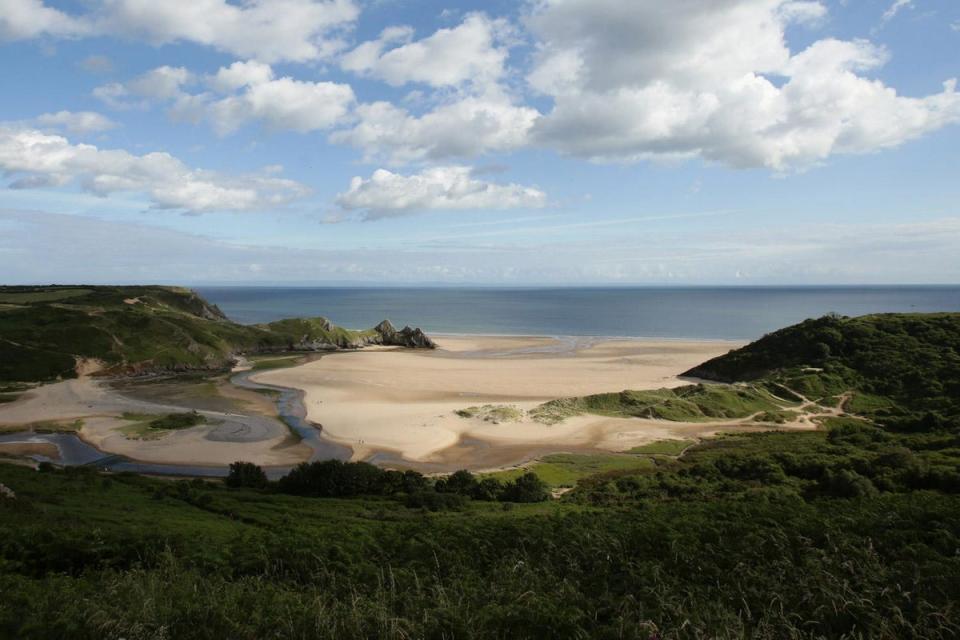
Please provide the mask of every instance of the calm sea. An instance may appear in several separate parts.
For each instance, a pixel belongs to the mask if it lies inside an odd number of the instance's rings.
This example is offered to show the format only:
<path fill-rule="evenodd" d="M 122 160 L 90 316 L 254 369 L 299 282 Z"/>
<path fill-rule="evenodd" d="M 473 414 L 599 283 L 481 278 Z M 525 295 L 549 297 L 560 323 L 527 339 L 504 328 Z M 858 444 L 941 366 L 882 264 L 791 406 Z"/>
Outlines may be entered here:
<path fill-rule="evenodd" d="M 885 312 L 960 311 L 960 286 L 931 286 L 927 287 L 788 287 L 636 288 L 333 288 L 201 287 L 197 290 L 238 323 L 261 323 L 289 317 L 324 316 L 339 325 L 351 328 L 369 328 L 387 317 L 397 326 L 408 324 L 436 333 L 652 337 L 754 340 L 769 331 L 830 312 L 851 315 Z"/>

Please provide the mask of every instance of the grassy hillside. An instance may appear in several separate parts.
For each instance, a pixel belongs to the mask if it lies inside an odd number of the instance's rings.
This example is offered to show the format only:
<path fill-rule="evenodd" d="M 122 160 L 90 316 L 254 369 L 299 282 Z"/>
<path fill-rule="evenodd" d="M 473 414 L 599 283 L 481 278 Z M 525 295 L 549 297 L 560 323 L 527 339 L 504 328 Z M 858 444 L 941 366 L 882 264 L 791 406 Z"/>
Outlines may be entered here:
<path fill-rule="evenodd" d="M 954 420 L 960 416 L 960 313 L 938 313 L 934 314 L 881 314 L 853 318 L 832 316 L 811 320 L 774 332 L 742 348 L 709 361 L 689 371 L 685 375 L 728 382 L 766 379 L 782 383 L 813 398 L 831 395 L 850 389 L 859 392 L 852 407 L 896 425 L 923 420 L 935 423 Z"/>
<path fill-rule="evenodd" d="M 588 413 L 618 417 L 632 417 L 682 421 L 706 421 L 745 418 L 753 414 L 779 411 L 785 400 L 776 398 L 764 387 L 752 385 L 741 385 L 734 387 L 716 386 L 697 384 L 671 389 L 645 390 L 637 391 L 633 390 L 554 400 L 543 404 L 531 411 L 531 416 L 538 421 L 548 424 L 556 423 L 568 417 Z"/>
<path fill-rule="evenodd" d="M 433 512 L 411 503 L 400 483 L 394 495 L 344 499 L 283 495 L 270 490 L 230 489 L 214 482 L 154 480 L 129 474 L 101 475 L 88 467 L 44 472 L 0 464 L 0 481 L 17 496 L 0 501 L 0 637 L 141 638 L 594 638 L 903 638 L 947 640 L 960 634 L 960 480 L 956 438 L 839 430 L 834 433 L 754 434 L 711 441 L 688 452 L 681 461 L 664 460 L 607 471 L 584 481 L 561 501 L 508 505 L 481 500 L 449 501 Z"/>
<path fill-rule="evenodd" d="M 260 352 L 354 347 L 383 338 L 376 330 L 353 331 L 334 326 L 322 318 L 287 320 L 255 326 L 242 325 L 229 321 L 219 309 L 189 289 L 155 286 L 49 287 L 0 287 L 0 383 L 45 381 L 74 376 L 77 358 L 97 358 L 114 371 L 217 369 L 226 367 L 237 352 Z"/>

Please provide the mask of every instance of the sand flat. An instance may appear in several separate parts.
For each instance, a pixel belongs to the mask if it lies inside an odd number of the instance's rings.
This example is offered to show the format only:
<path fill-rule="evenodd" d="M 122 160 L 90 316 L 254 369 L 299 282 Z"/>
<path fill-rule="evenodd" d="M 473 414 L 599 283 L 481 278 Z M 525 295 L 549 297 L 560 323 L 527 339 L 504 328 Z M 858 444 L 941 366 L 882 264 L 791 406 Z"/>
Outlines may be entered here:
<path fill-rule="evenodd" d="M 665 437 L 689 437 L 688 432 L 716 430 L 724 426 L 582 416 L 552 426 L 525 420 L 497 424 L 459 417 L 453 412 L 473 405 L 510 404 L 526 411 L 549 399 L 628 389 L 646 389 L 678 386 L 688 382 L 677 377 L 683 371 L 741 345 L 726 341 L 697 341 L 515 337 L 439 336 L 437 351 L 397 349 L 334 353 L 299 367 L 266 371 L 253 376 L 257 382 L 304 389 L 308 419 L 322 425 L 325 437 L 354 448 L 354 459 L 364 459 L 384 451 L 412 462 L 436 462 L 467 438 L 482 441 L 486 447 L 504 446 L 516 458 L 518 448 L 584 448 L 620 450 Z"/>
<path fill-rule="evenodd" d="M 132 423 L 120 418 L 125 412 L 158 414 L 187 411 L 185 407 L 140 400 L 122 395 L 96 379 L 81 374 L 79 378 L 43 385 L 30 390 L 13 402 L 0 405 L 0 430 L 46 421 L 59 422 L 84 421 L 77 436 L 104 452 L 123 455 L 137 461 L 163 464 L 212 465 L 220 466 L 243 460 L 263 465 L 288 465 L 308 460 L 313 450 L 292 436 L 287 426 L 273 417 L 204 410 L 200 411 L 208 420 L 208 424 L 170 432 L 155 440 L 128 439 L 119 429 Z M 237 388 L 237 393 L 249 393 Z"/>

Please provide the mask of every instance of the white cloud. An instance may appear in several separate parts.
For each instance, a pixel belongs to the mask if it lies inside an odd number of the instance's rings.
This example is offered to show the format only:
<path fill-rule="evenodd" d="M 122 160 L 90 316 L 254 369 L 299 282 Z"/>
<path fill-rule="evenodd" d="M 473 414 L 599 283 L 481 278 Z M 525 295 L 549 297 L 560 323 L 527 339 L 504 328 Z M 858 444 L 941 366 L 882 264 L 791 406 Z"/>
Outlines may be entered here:
<path fill-rule="evenodd" d="M 121 110 L 132 108 L 142 108 L 147 106 L 147 102 L 142 100 L 132 102 L 129 90 L 123 84 L 114 82 L 104 85 L 98 86 L 93 90 L 92 95 L 99 100 L 112 109 Z"/>
<path fill-rule="evenodd" d="M 145 108 L 151 100 L 159 101 L 175 99 L 181 96 L 183 86 L 194 81 L 193 73 L 182 67 L 171 67 L 165 65 L 146 72 L 124 84 L 115 82 L 96 87 L 92 94 L 111 108 L 120 110 L 132 108 Z"/>
<path fill-rule="evenodd" d="M 103 132 L 117 127 L 116 123 L 99 113 L 86 111 L 80 112 L 72 112 L 63 110 L 55 113 L 42 114 L 35 119 L 36 123 L 41 126 L 63 129 L 74 134 L 86 134 Z"/>
<path fill-rule="evenodd" d="M 546 195 L 540 190 L 515 184 L 497 184 L 473 178 L 471 167 L 457 166 L 427 168 L 420 173 L 405 176 L 383 169 L 376 170 L 369 179 L 354 177 L 347 192 L 337 195 L 336 203 L 344 209 L 367 211 L 366 218 L 377 218 L 429 210 L 502 209 L 543 207 L 546 203 Z"/>
<path fill-rule="evenodd" d="M 470 157 L 493 151 L 507 151 L 521 147 L 527 143 L 529 133 L 540 114 L 533 108 L 515 105 L 504 95 L 494 92 L 480 96 L 458 97 L 418 116 L 388 102 L 377 102 L 358 106 L 355 111 L 358 122 L 353 128 L 334 132 L 330 137 L 332 142 L 350 144 L 363 150 L 366 160 L 384 157 L 392 164 L 457 157 Z"/>
<path fill-rule="evenodd" d="M 532 136 L 536 143 L 595 160 L 628 162 L 644 159 L 698 157 L 737 167 L 767 166 L 780 171 L 808 166 L 837 153 L 862 153 L 897 145 L 960 119 L 960 99 L 948 81 L 943 92 L 919 98 L 899 96 L 894 89 L 864 75 L 884 63 L 887 53 L 866 41 L 820 40 L 796 54 L 786 45 L 784 32 L 789 22 L 818 20 L 826 13 L 822 3 L 781 0 L 689 0 L 683 3 L 639 2 L 624 3 L 617 0 L 541 0 L 529 18 L 529 26 L 539 39 L 536 63 L 527 78 L 532 87 L 553 98 L 554 108 L 536 123 Z"/>
<path fill-rule="evenodd" d="M 224 93 L 228 93 L 242 88 L 246 86 L 265 83 L 273 80 L 274 75 L 271 67 L 267 64 L 255 61 L 236 61 L 228 67 L 221 67 L 216 74 L 208 79 L 208 83 L 214 90 Z"/>
<path fill-rule="evenodd" d="M 887 22 L 891 20 L 904 9 L 912 9 L 914 5 L 912 0 L 894 0 L 894 1 L 882 16 L 882 21 Z"/>
<path fill-rule="evenodd" d="M 349 27 L 359 14 L 359 8 L 353 0 L 248 0 L 238 3 L 221 0 L 101 0 L 91 3 L 91 10 L 82 15 L 72 16 L 47 6 L 40 0 L 0 0 L 0 39 L 21 39 L 42 36 L 109 35 L 144 41 L 157 45 L 179 42 L 189 42 L 207 46 L 245 58 L 256 58 L 267 62 L 294 61 L 300 62 L 328 58 L 345 46 L 339 32 Z"/>
<path fill-rule="evenodd" d="M 276 207 L 308 194 L 306 187 L 293 181 L 269 176 L 244 176 L 232 177 L 209 171 L 190 168 L 168 153 L 156 152 L 138 156 L 123 150 L 103 150 L 89 144 L 73 144 L 63 137 L 28 128 L 0 125 L 0 171 L 14 177 L 11 188 L 27 188 L 64 186 L 76 183 L 85 191 L 103 196 L 116 192 L 130 191 L 147 194 L 155 208 L 184 210 L 193 212 L 251 210 Z"/>
<path fill-rule="evenodd" d="M 147 72 L 126 84 L 127 89 L 134 94 L 145 98 L 158 100 L 171 99 L 176 97 L 180 94 L 182 86 L 192 81 L 192 74 L 184 67 L 172 67 L 164 65 Z"/>
<path fill-rule="evenodd" d="M 328 82 L 312 82 L 296 80 L 290 77 L 275 78 L 271 66 L 257 61 L 234 62 L 204 80 L 214 92 L 188 93 L 183 86 L 196 81 L 195 75 L 183 68 L 161 67 L 148 72 L 125 84 L 113 83 L 96 89 L 93 94 L 114 108 L 128 108 L 132 106 L 144 106 L 151 101 L 170 104 L 170 114 L 176 119 L 195 122 L 208 120 L 219 134 L 227 135 L 250 121 L 261 120 L 271 129 L 304 132 L 330 128 L 346 118 L 355 99 L 350 85 Z"/>
<path fill-rule="evenodd" d="M 84 35 L 89 31 L 89 25 L 83 21 L 50 7 L 45 6 L 42 0 L 0 0 L 0 41 L 26 39 L 44 36 L 63 37 L 70 37 Z"/>
<path fill-rule="evenodd" d="M 340 65 L 345 70 L 382 79 L 390 85 L 399 86 L 412 82 L 424 83 L 435 87 L 454 86 L 469 82 L 480 84 L 494 81 L 502 75 L 508 52 L 505 40 L 509 38 L 511 30 L 509 23 L 503 19 L 491 19 L 480 13 L 469 14 L 457 27 L 440 29 L 429 37 L 411 42 L 412 30 L 408 27 L 392 27 L 384 30 L 379 39 L 362 44 L 341 58 Z"/>

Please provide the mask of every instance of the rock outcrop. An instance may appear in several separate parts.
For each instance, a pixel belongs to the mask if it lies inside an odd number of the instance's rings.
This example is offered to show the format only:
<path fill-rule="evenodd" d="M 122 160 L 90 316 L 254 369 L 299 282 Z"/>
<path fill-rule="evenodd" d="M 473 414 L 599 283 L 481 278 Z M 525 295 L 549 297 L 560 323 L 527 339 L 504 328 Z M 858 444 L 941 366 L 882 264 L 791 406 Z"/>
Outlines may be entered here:
<path fill-rule="evenodd" d="M 406 326 L 399 330 L 396 329 L 389 320 L 384 320 L 374 328 L 380 339 L 376 342 L 371 343 L 376 344 L 414 348 L 420 348 L 435 349 L 437 346 L 433 340 L 424 334 L 420 328 L 413 328 Z"/>

